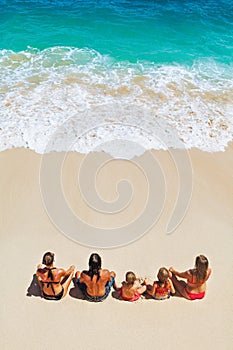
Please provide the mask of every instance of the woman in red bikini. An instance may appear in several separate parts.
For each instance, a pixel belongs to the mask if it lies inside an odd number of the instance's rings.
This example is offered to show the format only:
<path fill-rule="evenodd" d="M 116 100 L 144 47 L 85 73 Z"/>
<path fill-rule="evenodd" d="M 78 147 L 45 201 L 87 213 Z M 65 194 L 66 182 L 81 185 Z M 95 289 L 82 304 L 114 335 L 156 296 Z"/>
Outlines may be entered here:
<path fill-rule="evenodd" d="M 74 266 L 72 266 L 67 270 L 62 269 L 54 267 L 53 262 L 54 264 L 54 253 L 48 252 L 44 254 L 42 262 L 43 265 L 38 265 L 36 274 L 38 279 L 41 290 L 41 297 L 48 300 L 59 300 L 65 297 L 66 295 L 74 273 Z"/>
<path fill-rule="evenodd" d="M 118 292 L 121 298 L 126 301 L 134 301 L 138 300 L 141 296 L 146 290 L 146 285 L 142 285 L 143 282 L 141 283 L 140 279 L 137 279 L 135 274 L 132 272 L 130 271 L 126 273 L 126 281 L 122 282 L 122 287 L 118 289 Z"/>
<path fill-rule="evenodd" d="M 200 299 L 204 298 L 206 289 L 206 283 L 211 273 L 211 269 L 207 267 L 209 266 L 208 260 L 204 255 L 200 255 L 196 257 L 195 265 L 194 269 L 191 269 L 184 272 L 177 272 L 172 266 L 169 270 L 172 274 L 172 281 L 176 290 L 178 291 L 180 295 L 189 300 L 193 300 Z M 186 279 L 187 283 L 181 280 L 178 280 L 176 276 Z"/>

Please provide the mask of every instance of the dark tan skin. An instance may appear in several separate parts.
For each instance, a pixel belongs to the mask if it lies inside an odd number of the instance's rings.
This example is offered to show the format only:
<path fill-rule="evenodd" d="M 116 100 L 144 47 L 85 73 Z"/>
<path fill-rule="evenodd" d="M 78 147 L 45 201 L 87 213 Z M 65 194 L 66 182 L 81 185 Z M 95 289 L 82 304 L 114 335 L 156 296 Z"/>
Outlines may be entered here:
<path fill-rule="evenodd" d="M 83 271 L 80 276 L 80 271 L 77 271 L 75 275 L 76 279 L 80 277 L 80 283 L 85 283 L 87 287 L 87 293 L 91 296 L 97 296 L 102 297 L 105 293 L 105 286 L 107 282 L 111 281 L 111 276 L 114 277 L 116 276 L 115 272 L 107 270 L 108 269 L 101 269 L 100 272 L 100 277 L 98 281 L 97 280 L 97 275 L 94 275 L 91 280 L 91 278 L 88 274 L 88 271 Z M 116 286 L 113 287 L 116 288 Z"/>
<path fill-rule="evenodd" d="M 44 267 L 44 265 L 39 264 L 37 268 L 36 274 L 40 285 L 41 290 L 46 294 L 49 295 L 54 295 L 55 291 L 55 295 L 59 294 L 62 290 L 62 286 L 64 290 L 62 298 L 64 298 L 67 293 L 68 289 L 73 277 L 75 268 L 76 267 L 72 266 L 67 270 L 65 270 L 61 268 L 57 268 L 51 271 L 53 276 L 53 280 L 49 279 L 48 276 L 48 272 Z M 53 291 L 51 286 L 47 287 L 47 283 L 41 283 L 44 282 L 50 282 L 48 281 L 56 282 L 60 282 L 58 283 L 54 283 L 53 286 L 54 292 Z M 53 264 L 51 265 L 46 267 L 50 269 L 54 267 Z"/>

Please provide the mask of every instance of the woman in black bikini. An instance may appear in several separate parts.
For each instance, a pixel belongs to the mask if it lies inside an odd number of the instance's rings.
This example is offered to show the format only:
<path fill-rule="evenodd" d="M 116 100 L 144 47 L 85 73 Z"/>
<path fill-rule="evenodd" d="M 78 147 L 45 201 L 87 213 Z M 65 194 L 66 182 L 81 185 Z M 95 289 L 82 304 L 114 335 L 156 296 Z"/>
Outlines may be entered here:
<path fill-rule="evenodd" d="M 57 268 L 53 266 L 54 260 L 54 253 L 48 252 L 44 254 L 42 262 L 43 265 L 38 265 L 36 274 L 40 285 L 41 291 L 41 295 L 44 299 L 51 300 L 59 300 L 65 297 L 66 295 L 74 273 L 74 266 L 71 266 L 68 270 L 60 269 L 62 268 Z"/>

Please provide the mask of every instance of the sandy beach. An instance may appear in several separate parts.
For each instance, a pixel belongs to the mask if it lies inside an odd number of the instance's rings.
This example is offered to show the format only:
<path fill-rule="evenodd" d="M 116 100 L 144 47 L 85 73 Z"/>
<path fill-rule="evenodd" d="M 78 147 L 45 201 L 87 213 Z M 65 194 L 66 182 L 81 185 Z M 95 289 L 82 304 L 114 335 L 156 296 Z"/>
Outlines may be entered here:
<path fill-rule="evenodd" d="M 233 166 L 233 147 L 231 143 L 225 152 L 209 153 L 194 149 L 189 152 L 192 169 L 192 195 L 187 211 L 178 227 L 170 235 L 165 232 L 176 201 L 179 179 L 176 166 L 167 151 L 152 151 L 161 166 L 166 186 L 164 205 L 154 224 L 143 237 L 122 247 L 106 249 L 88 247 L 66 237 L 51 219 L 42 197 L 41 166 L 43 156 L 27 149 L 12 149 L 0 153 L 1 182 L 0 187 L 1 289 L 0 348 L 6 350 L 30 350 L 77 349 L 81 350 L 98 349 L 158 349 L 169 350 L 195 349 L 232 350 L 232 319 L 233 313 L 232 282 L 233 262 L 232 258 L 233 228 L 233 188 L 232 184 Z M 33 282 L 33 277 L 45 251 L 55 252 L 55 266 L 67 268 L 74 263 L 76 269 L 86 269 L 90 253 L 97 252 L 103 257 L 103 267 L 116 271 L 118 284 L 124 280 L 125 271 L 131 270 L 141 277 L 148 276 L 154 280 L 160 266 L 173 266 L 179 270 L 185 270 L 192 267 L 196 255 L 204 254 L 209 258 L 212 275 L 208 283 L 206 297 L 201 301 L 190 302 L 177 296 L 161 302 L 153 300 L 143 300 L 133 303 L 122 302 L 111 295 L 104 302 L 96 304 L 78 299 L 71 283 L 70 292 L 63 301 L 51 302 L 41 299 Z M 90 208 L 83 199 L 77 185 L 78 171 L 85 156 L 78 153 L 66 154 L 62 175 L 62 186 L 66 199 L 72 213 L 93 226 L 105 228 L 120 227 L 140 216 L 147 198 L 145 193 L 146 187 L 145 177 L 130 161 L 116 160 L 108 162 L 98 174 L 96 185 L 97 191 L 107 203 L 117 198 L 115 183 L 122 179 L 127 179 L 134 184 L 134 196 L 126 208 L 110 215 Z M 101 158 L 102 154 L 92 154 L 93 159 Z M 54 154 L 52 157 L 55 162 L 59 154 Z"/>

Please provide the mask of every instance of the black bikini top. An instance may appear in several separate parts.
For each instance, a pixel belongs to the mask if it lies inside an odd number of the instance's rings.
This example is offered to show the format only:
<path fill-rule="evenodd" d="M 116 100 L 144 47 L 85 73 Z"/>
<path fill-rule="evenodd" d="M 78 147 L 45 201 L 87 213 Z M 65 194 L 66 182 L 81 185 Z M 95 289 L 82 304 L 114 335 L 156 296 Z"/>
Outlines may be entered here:
<path fill-rule="evenodd" d="M 47 277 L 51 280 L 49 281 L 40 281 L 44 284 L 47 283 L 47 287 L 51 286 L 52 288 L 52 284 L 57 284 L 61 283 L 57 281 L 53 281 L 54 277 L 52 273 L 53 272 L 51 271 L 56 269 L 56 267 L 50 268 L 45 267 L 44 270 L 48 271 L 48 275 Z"/>

